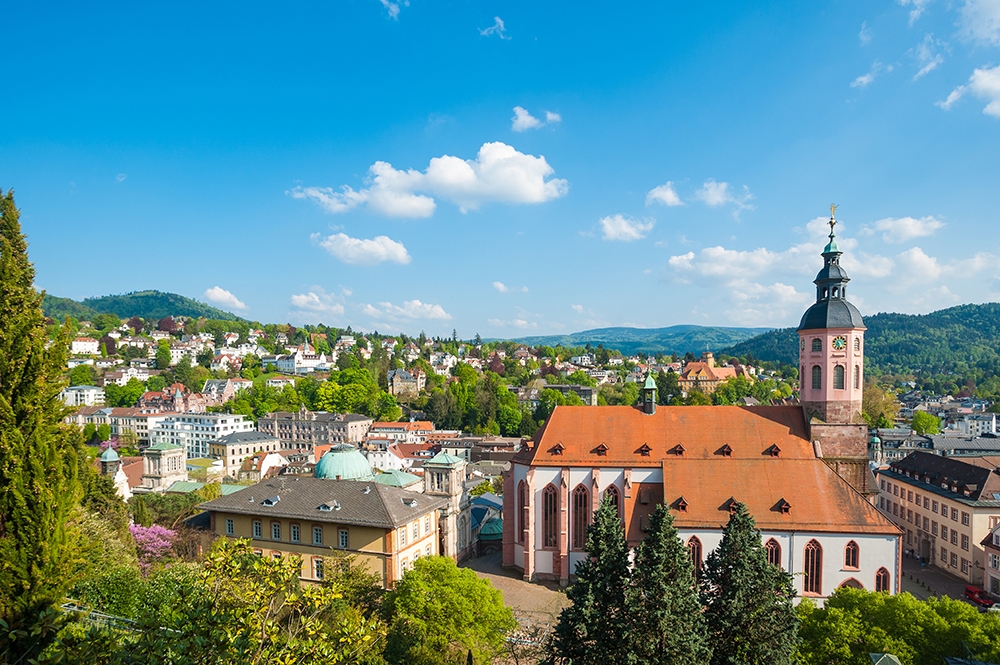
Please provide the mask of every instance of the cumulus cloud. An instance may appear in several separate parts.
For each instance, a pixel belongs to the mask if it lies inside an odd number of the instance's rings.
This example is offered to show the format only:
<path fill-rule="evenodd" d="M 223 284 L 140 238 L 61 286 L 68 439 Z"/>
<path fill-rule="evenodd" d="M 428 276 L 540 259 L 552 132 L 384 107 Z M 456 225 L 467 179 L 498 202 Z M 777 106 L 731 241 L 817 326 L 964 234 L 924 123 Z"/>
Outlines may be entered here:
<path fill-rule="evenodd" d="M 667 181 L 665 184 L 655 187 L 647 193 L 646 202 L 647 207 L 654 202 L 660 203 L 666 206 L 671 207 L 684 205 L 683 201 L 681 200 L 676 192 L 672 181 Z"/>
<path fill-rule="evenodd" d="M 422 301 L 415 299 L 404 302 L 402 306 L 395 305 L 389 302 L 381 302 L 376 305 L 366 304 L 362 305 L 362 311 L 370 317 L 383 320 L 417 320 L 421 319 L 434 320 L 448 320 L 453 317 L 445 311 L 441 305 L 420 302 Z"/>
<path fill-rule="evenodd" d="M 328 293 L 320 287 L 314 286 L 311 290 L 305 293 L 292 295 L 290 299 L 292 305 L 298 309 L 316 313 L 326 313 L 338 316 L 343 315 L 345 310 L 344 305 L 334 296 Z"/>
<path fill-rule="evenodd" d="M 426 171 L 398 170 L 387 162 L 378 161 L 369 168 L 368 187 L 356 190 L 346 184 L 338 191 L 328 187 L 297 187 L 287 192 L 292 198 L 312 200 L 330 213 L 342 213 L 363 205 L 384 216 L 417 218 L 431 216 L 436 208 L 435 196 L 446 199 L 458 205 L 463 213 L 489 202 L 520 204 L 540 203 L 564 196 L 570 187 L 566 180 L 552 177 L 554 170 L 543 157 L 525 154 L 500 141 L 483 144 L 474 161 L 446 155 L 431 159 Z"/>
<path fill-rule="evenodd" d="M 976 42 L 1000 46 L 1000 0 L 966 0 L 961 9 L 959 22 L 960 34 L 967 39 Z"/>
<path fill-rule="evenodd" d="M 923 13 L 932 0 L 898 0 L 898 4 L 904 7 L 913 7 L 909 12 L 909 25 L 913 25 L 915 22 Z"/>
<path fill-rule="evenodd" d="M 528 287 L 524 286 L 519 288 L 515 287 L 510 287 L 503 283 L 499 281 L 494 281 L 492 284 L 493 288 L 502 293 L 517 292 L 528 292 Z"/>
<path fill-rule="evenodd" d="M 634 241 L 644 238 L 655 225 L 655 220 L 642 221 L 629 218 L 620 214 L 599 219 L 602 230 L 604 240 L 613 241 Z"/>
<path fill-rule="evenodd" d="M 894 70 L 894 65 L 883 65 L 880 61 L 876 60 L 872 65 L 869 72 L 854 79 L 850 85 L 853 88 L 867 88 L 875 79 L 879 75 L 884 72 L 888 73 Z"/>
<path fill-rule="evenodd" d="M 389 0 L 379 0 L 380 4 L 387 10 L 389 17 L 397 21 L 400 10 L 400 3 L 396 2 L 392 2 Z M 410 6 L 408 0 L 401 3 L 406 6 Z"/>
<path fill-rule="evenodd" d="M 861 45 L 866 45 L 871 42 L 873 35 L 871 28 L 867 26 L 866 20 L 862 25 L 858 36 L 860 41 Z"/>
<path fill-rule="evenodd" d="M 911 52 L 917 61 L 919 69 L 912 79 L 915 81 L 932 71 L 945 61 L 943 57 L 938 50 L 944 45 L 934 38 L 932 34 L 927 34 L 922 42 L 915 47 Z"/>
<path fill-rule="evenodd" d="M 506 33 L 504 22 L 499 16 L 494 16 L 495 21 L 493 25 L 485 29 L 480 29 L 480 36 L 486 36 L 497 35 L 502 40 L 509 40 L 510 38 Z"/>
<path fill-rule="evenodd" d="M 515 106 L 513 110 L 515 115 L 512 118 L 512 131 L 519 132 L 523 132 L 532 129 L 537 129 L 547 125 L 560 123 L 562 119 L 560 114 L 549 111 L 545 111 L 545 120 L 543 121 L 531 115 L 529 111 L 519 106 Z"/>
<path fill-rule="evenodd" d="M 333 256 L 345 263 L 355 265 L 373 265 L 384 262 L 392 262 L 406 265 L 412 260 L 404 245 L 385 236 L 378 236 L 372 239 L 353 238 L 343 233 L 337 233 L 324 238 L 317 234 L 312 234 L 311 239 Z"/>
<path fill-rule="evenodd" d="M 204 291 L 204 297 L 210 302 L 217 305 L 233 309 L 244 310 L 248 307 L 231 292 L 218 286 L 214 286 Z"/>
<path fill-rule="evenodd" d="M 902 243 L 915 238 L 929 236 L 944 226 L 944 223 L 932 216 L 928 216 L 920 218 L 907 217 L 897 218 L 887 218 L 876 221 L 869 227 L 863 228 L 862 233 L 869 234 L 881 230 L 883 240 L 888 243 Z"/>
<path fill-rule="evenodd" d="M 744 185 L 742 194 L 734 194 L 728 182 L 719 182 L 710 178 L 703 183 L 702 187 L 695 192 L 695 198 L 703 202 L 710 207 L 717 207 L 731 204 L 735 206 L 733 213 L 734 218 L 738 220 L 740 212 L 744 210 L 753 210 L 754 206 L 748 202 L 754 198 L 748 187 Z"/>
<path fill-rule="evenodd" d="M 945 110 L 950 110 L 953 105 L 967 93 L 970 92 L 975 96 L 988 102 L 983 110 L 984 114 L 1000 118 L 1000 65 L 992 68 L 975 69 L 967 84 L 955 88 L 946 99 L 935 104 Z"/>

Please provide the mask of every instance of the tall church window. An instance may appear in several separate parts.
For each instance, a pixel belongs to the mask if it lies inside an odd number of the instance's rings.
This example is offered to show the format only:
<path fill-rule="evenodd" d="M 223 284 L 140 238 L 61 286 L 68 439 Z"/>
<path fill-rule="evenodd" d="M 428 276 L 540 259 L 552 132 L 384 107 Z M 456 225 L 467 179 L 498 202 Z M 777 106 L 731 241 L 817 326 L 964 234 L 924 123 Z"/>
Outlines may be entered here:
<path fill-rule="evenodd" d="M 572 549 L 583 550 L 586 544 L 587 528 L 590 522 L 590 495 L 588 490 L 583 485 L 579 485 L 574 489 L 572 498 L 573 512 L 573 522 Z"/>
<path fill-rule="evenodd" d="M 875 592 L 890 592 L 890 575 L 886 568 L 882 567 L 876 572 L 875 581 Z"/>
<path fill-rule="evenodd" d="M 814 365 L 812 369 L 812 389 L 822 389 L 822 368 L 818 365 Z"/>
<path fill-rule="evenodd" d="M 770 538 L 765 545 L 765 549 L 768 562 L 772 565 L 781 567 L 781 548 L 779 543 L 773 538 Z"/>
<path fill-rule="evenodd" d="M 619 491 L 615 485 L 610 485 L 605 491 L 605 497 L 614 507 L 618 515 L 621 516 L 621 504 Z"/>
<path fill-rule="evenodd" d="M 816 351 L 822 351 L 822 342 L 820 338 L 814 338 L 811 343 L 811 350 L 815 352 Z"/>
<path fill-rule="evenodd" d="M 845 388 L 845 369 L 842 365 L 838 365 L 834 367 L 833 377 L 834 389 L 841 389 L 841 390 Z"/>
<path fill-rule="evenodd" d="M 543 491 L 543 547 L 557 547 L 558 503 L 558 494 L 556 488 L 549 484 Z"/>
<path fill-rule="evenodd" d="M 817 594 L 821 594 L 822 575 L 822 546 L 815 540 L 811 540 L 805 545 L 804 558 L 804 566 L 805 578 L 803 584 L 803 589 L 804 593 Z"/>
<path fill-rule="evenodd" d="M 860 367 L 855 364 L 853 374 L 853 387 L 856 389 L 860 388 Z"/>
<path fill-rule="evenodd" d="M 845 546 L 844 561 L 844 567 L 847 568 L 855 569 L 859 568 L 859 547 L 857 543 L 852 540 Z"/>
<path fill-rule="evenodd" d="M 855 337 L 854 340 L 854 350 L 856 351 L 860 351 L 860 345 L 861 341 L 859 337 Z"/>
<path fill-rule="evenodd" d="M 687 543 L 695 576 L 700 577 L 702 569 L 702 543 L 697 537 L 692 536 Z"/>
<path fill-rule="evenodd" d="M 522 480 L 519 484 L 518 491 L 518 511 L 517 513 L 519 522 L 516 537 L 518 543 L 524 544 L 524 534 L 528 524 L 528 487 L 526 482 Z"/>

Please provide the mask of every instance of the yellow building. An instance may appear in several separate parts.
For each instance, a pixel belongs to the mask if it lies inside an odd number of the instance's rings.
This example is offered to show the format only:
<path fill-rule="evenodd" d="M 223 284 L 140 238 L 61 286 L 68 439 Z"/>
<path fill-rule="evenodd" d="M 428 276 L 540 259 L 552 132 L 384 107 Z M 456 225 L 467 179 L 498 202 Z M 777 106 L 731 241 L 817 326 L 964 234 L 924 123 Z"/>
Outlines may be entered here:
<path fill-rule="evenodd" d="M 448 506 L 448 500 L 372 482 L 301 477 L 279 478 L 262 481 L 237 493 L 204 503 L 200 507 L 210 513 L 210 529 L 218 536 L 250 539 L 255 550 L 263 556 L 278 557 L 297 555 L 302 559 L 302 579 L 319 581 L 323 576 L 323 557 L 336 552 L 353 555 L 371 572 L 378 574 L 386 587 L 390 587 L 417 558 L 440 554 L 438 512 Z"/>

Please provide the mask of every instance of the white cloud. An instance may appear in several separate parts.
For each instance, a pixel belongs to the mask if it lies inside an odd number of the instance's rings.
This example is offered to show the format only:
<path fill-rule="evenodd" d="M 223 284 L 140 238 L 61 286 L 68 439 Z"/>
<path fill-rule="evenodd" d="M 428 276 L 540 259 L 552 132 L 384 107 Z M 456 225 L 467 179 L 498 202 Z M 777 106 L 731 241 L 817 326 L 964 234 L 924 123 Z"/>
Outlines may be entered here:
<path fill-rule="evenodd" d="M 646 202 L 647 207 L 654 202 L 660 203 L 669 207 L 679 206 L 684 205 L 675 190 L 672 181 L 669 181 L 664 184 L 654 188 L 647 193 Z"/>
<path fill-rule="evenodd" d="M 311 290 L 306 293 L 292 295 L 290 299 L 292 305 L 298 309 L 318 313 L 327 313 L 339 316 L 344 314 L 345 309 L 343 304 L 336 298 L 328 293 L 320 287 L 314 286 Z"/>
<path fill-rule="evenodd" d="M 695 198 L 703 202 L 710 207 L 717 207 L 729 204 L 736 206 L 733 212 L 733 217 L 739 221 L 739 214 L 744 210 L 753 210 L 754 206 L 748 202 L 754 198 L 748 187 L 744 184 L 742 196 L 733 193 L 728 182 L 719 182 L 710 178 L 704 182 L 701 188 L 695 192 Z"/>
<path fill-rule="evenodd" d="M 124 173 L 120 173 L 116 175 L 116 181 L 119 183 L 123 182 L 127 177 L 128 176 Z"/>
<path fill-rule="evenodd" d="M 489 324 L 498 327 L 512 327 L 522 329 L 537 328 L 537 323 L 528 321 L 528 320 L 521 318 L 516 318 L 508 321 L 494 318 L 491 318 L 487 320 Z"/>
<path fill-rule="evenodd" d="M 445 198 L 457 204 L 463 212 L 478 209 L 483 203 L 496 202 L 516 204 L 540 203 L 564 196 L 570 187 L 566 180 L 551 177 L 554 171 L 543 156 L 527 155 L 502 142 L 484 143 L 474 161 L 446 155 L 431 159 L 425 172 L 412 169 L 405 171 L 395 169 L 387 162 L 378 161 L 370 167 L 369 187 L 356 190 L 345 184 L 338 193 L 331 188 L 297 187 L 286 192 L 295 199 L 311 199 L 330 213 L 346 212 L 363 204 L 375 212 L 392 217 L 430 217 L 436 208 L 435 197 Z"/>
<path fill-rule="evenodd" d="M 397 21 L 400 10 L 400 3 L 392 2 L 389 0 L 379 0 L 382 6 L 387 10 L 389 17 Z M 408 7 L 409 1 L 402 3 Z"/>
<path fill-rule="evenodd" d="M 343 233 L 338 233 L 323 238 L 318 234 L 312 234 L 311 239 L 333 256 L 345 263 L 356 265 L 373 265 L 387 261 L 406 265 L 412 260 L 404 245 L 385 236 L 378 236 L 373 239 L 353 238 Z"/>
<path fill-rule="evenodd" d="M 491 26 L 485 29 L 480 29 L 480 36 L 488 36 L 496 34 L 501 40 L 509 40 L 510 38 L 506 33 L 504 22 L 499 16 L 495 16 L 495 23 Z"/>
<path fill-rule="evenodd" d="M 499 281 L 495 281 L 491 284 L 493 288 L 502 293 L 515 292 L 528 292 L 528 287 L 524 286 L 519 288 L 515 287 L 510 287 L 503 283 Z"/>
<path fill-rule="evenodd" d="M 983 110 L 984 114 L 1000 118 L 1000 64 L 992 69 L 980 68 L 975 69 L 967 84 L 954 89 L 945 100 L 936 104 L 945 110 L 949 110 L 961 97 L 970 92 L 977 97 L 989 101 Z"/>
<path fill-rule="evenodd" d="M 934 38 L 932 34 L 927 34 L 922 42 L 913 49 L 911 51 L 916 59 L 920 68 L 913 78 L 914 82 L 919 79 L 936 68 L 944 62 L 944 57 L 937 51 L 943 44 Z"/>
<path fill-rule="evenodd" d="M 563 120 L 560 114 L 549 111 L 545 111 L 545 120 L 543 121 L 531 115 L 529 111 L 519 106 L 513 108 L 515 114 L 512 118 L 512 131 L 519 132 L 523 132 L 532 129 L 537 129 L 547 125 L 557 124 Z"/>
<path fill-rule="evenodd" d="M 876 59 L 873 63 L 869 72 L 854 79 L 850 85 L 853 88 L 865 88 L 872 83 L 877 76 L 884 72 L 887 73 L 893 71 L 894 67 L 893 65 L 886 66 Z"/>
<path fill-rule="evenodd" d="M 1000 0 L 966 0 L 961 10 L 959 25 L 962 36 L 973 41 L 995 45 L 1000 45 Z"/>
<path fill-rule="evenodd" d="M 898 0 L 898 4 L 905 7 L 910 6 L 914 8 L 909 11 L 909 25 L 913 25 L 918 18 L 922 15 L 926 8 L 926 6 L 933 0 Z"/>
<path fill-rule="evenodd" d="M 379 302 L 377 306 L 369 304 L 362 305 L 362 311 L 369 316 L 379 319 L 398 320 L 402 319 L 413 320 L 419 319 L 448 320 L 452 318 L 439 304 L 424 303 L 415 299 L 404 302 L 401 307 L 388 302 Z"/>
<path fill-rule="evenodd" d="M 902 243 L 915 238 L 929 236 L 944 226 L 944 223 L 931 216 L 919 218 L 908 217 L 896 218 L 887 218 L 876 221 L 873 226 L 863 229 L 861 233 L 868 233 L 881 230 L 883 240 L 888 243 Z"/>
<path fill-rule="evenodd" d="M 612 216 L 604 217 L 599 220 L 602 228 L 604 240 L 613 241 L 635 241 L 645 237 L 655 224 L 655 220 L 638 221 L 619 214 Z"/>
<path fill-rule="evenodd" d="M 861 45 L 866 45 L 871 42 L 873 35 L 871 28 L 867 26 L 866 20 L 862 25 L 858 36 L 860 41 Z"/>
<path fill-rule="evenodd" d="M 572 309 L 578 313 L 584 313 L 584 310 L 585 311 L 583 306 L 579 304 L 575 304 L 571 305 L 571 309 Z"/>
<path fill-rule="evenodd" d="M 204 297 L 210 302 L 225 307 L 241 310 L 247 309 L 247 305 L 237 298 L 233 293 L 218 286 L 214 286 L 204 291 Z"/>

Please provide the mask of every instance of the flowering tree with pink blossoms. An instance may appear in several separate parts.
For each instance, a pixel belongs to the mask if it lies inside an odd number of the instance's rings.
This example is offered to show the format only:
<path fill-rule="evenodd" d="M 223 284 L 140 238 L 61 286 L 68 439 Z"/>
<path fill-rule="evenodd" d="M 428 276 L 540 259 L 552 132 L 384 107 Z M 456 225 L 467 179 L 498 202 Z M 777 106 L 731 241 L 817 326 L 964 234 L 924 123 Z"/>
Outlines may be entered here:
<path fill-rule="evenodd" d="M 172 549 L 173 540 L 176 536 L 176 532 L 156 524 L 146 527 L 133 523 L 129 528 L 130 532 L 135 540 L 140 567 L 144 574 L 148 573 L 153 564 L 163 559 Z"/>

